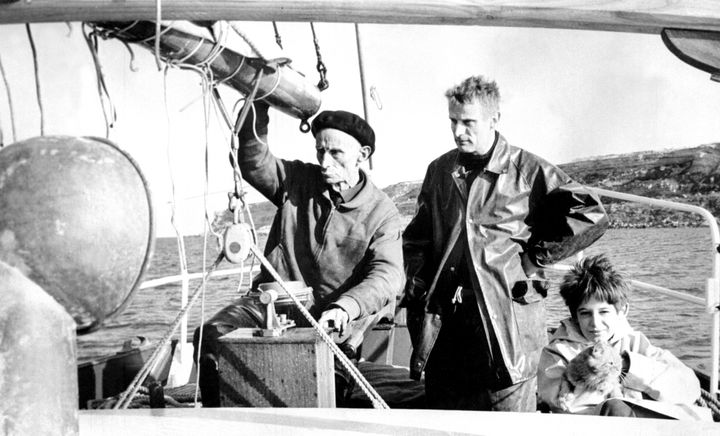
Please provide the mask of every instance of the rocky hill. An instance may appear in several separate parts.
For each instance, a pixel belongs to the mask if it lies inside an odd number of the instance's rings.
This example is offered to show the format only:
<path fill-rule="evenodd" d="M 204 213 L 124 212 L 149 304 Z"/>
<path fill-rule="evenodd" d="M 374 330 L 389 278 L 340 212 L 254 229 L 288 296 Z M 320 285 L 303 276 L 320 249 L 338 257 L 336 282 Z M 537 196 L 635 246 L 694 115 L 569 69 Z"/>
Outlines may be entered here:
<path fill-rule="evenodd" d="M 661 151 L 641 152 L 592 158 L 560 165 L 572 178 L 588 186 L 702 206 L 711 211 L 715 217 L 720 217 L 720 143 L 713 143 L 691 148 Z M 680 227 L 704 225 L 702 218 L 697 215 L 602 198 L 611 218 L 611 226 L 616 228 L 635 227 Z M 420 189 L 421 181 L 395 183 L 383 189 L 397 205 L 405 220 L 409 221 L 415 209 L 415 202 Z M 268 202 L 250 205 L 258 229 L 267 226 L 271 223 L 275 208 Z M 223 216 L 220 220 L 225 221 L 229 216 Z"/>
<path fill-rule="evenodd" d="M 709 210 L 716 218 L 720 216 L 720 142 L 691 148 L 654 152 L 642 152 L 611 156 L 607 156 L 560 165 L 571 176 L 582 183 L 594 187 L 701 206 Z M 640 227 L 659 226 L 663 227 L 694 226 L 704 225 L 702 219 L 698 215 L 648 207 L 626 202 L 602 199 L 606 203 L 613 227 Z"/>

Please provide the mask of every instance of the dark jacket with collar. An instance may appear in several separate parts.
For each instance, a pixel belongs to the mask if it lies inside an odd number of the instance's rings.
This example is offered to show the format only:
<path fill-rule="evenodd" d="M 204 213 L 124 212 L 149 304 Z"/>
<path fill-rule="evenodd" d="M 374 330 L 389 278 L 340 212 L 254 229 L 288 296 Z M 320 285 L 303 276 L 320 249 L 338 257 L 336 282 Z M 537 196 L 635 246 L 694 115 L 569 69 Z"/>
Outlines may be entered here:
<path fill-rule="evenodd" d="M 330 304 L 343 308 L 359 328 L 352 342 L 356 346 L 362 339 L 362 331 L 367 325 L 367 320 L 382 310 L 392 315 L 396 297 L 402 289 L 404 281 L 400 215 L 394 203 L 370 181 L 369 177 L 363 171 L 364 185 L 351 200 L 334 205 L 318 165 L 276 158 L 267 147 L 267 119 L 265 114 L 259 114 L 257 125 L 260 143 L 249 128 L 240 131 L 239 162 L 243 177 L 278 208 L 268 236 L 264 254 L 283 279 L 302 281 L 313 289 L 313 301 L 309 302 L 308 309 L 316 319 Z M 274 281 L 264 267 L 254 283 Z"/>
<path fill-rule="evenodd" d="M 498 133 L 495 146 L 487 166 L 474 179 L 469 189 L 465 185 L 464 168 L 457 164 L 458 150 L 453 150 L 441 156 L 429 165 L 417 202 L 417 213 L 403 234 L 407 281 L 402 303 L 408 310 L 408 325 L 413 343 L 411 377 L 420 377 L 442 325 L 443 312 L 449 310 L 451 298 L 458 282 L 455 246 L 461 236 L 466 239 L 469 276 L 487 336 L 498 383 L 514 384 L 535 376 L 540 351 L 547 341 L 543 300 L 547 292 L 543 281 L 529 280 L 521 265 L 521 254 L 525 253 L 538 267 L 548 265 L 574 254 L 597 240 L 607 229 L 608 219 L 599 199 L 582 186 L 574 182 L 561 170 L 529 152 L 508 144 Z"/>

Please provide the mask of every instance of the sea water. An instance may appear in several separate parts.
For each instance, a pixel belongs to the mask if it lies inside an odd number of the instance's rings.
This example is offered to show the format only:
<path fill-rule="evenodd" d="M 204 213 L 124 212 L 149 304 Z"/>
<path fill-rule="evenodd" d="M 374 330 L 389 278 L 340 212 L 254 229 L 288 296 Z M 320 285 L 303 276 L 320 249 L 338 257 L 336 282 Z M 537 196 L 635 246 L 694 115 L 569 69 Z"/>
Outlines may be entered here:
<path fill-rule="evenodd" d="M 708 228 L 610 229 L 598 242 L 585 251 L 585 255 L 605 253 L 626 277 L 705 298 L 706 281 L 712 270 L 712 255 L 714 251 Z M 630 321 L 633 326 L 646 334 L 654 345 L 668 349 L 689 365 L 703 369 L 709 368 L 711 319 L 702 306 L 654 293 L 635 290 L 631 296 Z M 110 320 L 98 331 L 78 338 L 79 358 L 83 361 L 115 353 L 121 349 L 124 342 L 140 336 L 156 341 L 164 336 L 180 308 L 180 284 L 171 284 L 155 288 L 138 290 L 125 310 Z M 204 298 L 189 312 L 189 336 L 197 325 L 246 291 L 247 275 L 242 285 L 238 276 L 212 278 L 207 285 Z M 156 241 L 155 251 L 145 280 L 171 275 L 179 274 L 178 252 L 176 238 L 161 238 Z M 189 272 L 202 271 L 204 251 L 206 265 L 212 265 L 219 251 L 213 238 L 209 238 L 206 245 L 202 236 L 185 237 Z M 568 313 L 556 289 L 562 274 L 552 273 L 551 278 L 552 286 L 546 302 L 549 326 L 556 326 Z M 190 281 L 190 293 L 199 286 L 200 281 Z M 220 265 L 221 269 L 237 267 L 225 262 Z"/>

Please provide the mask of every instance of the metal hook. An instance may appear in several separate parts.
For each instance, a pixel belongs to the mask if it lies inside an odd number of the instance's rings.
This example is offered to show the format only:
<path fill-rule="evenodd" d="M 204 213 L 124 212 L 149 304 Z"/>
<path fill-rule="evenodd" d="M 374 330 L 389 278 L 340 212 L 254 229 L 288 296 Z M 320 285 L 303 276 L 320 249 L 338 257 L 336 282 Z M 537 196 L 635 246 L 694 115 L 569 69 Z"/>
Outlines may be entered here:
<path fill-rule="evenodd" d="M 375 103 L 378 110 L 382 110 L 383 109 L 383 105 L 378 91 L 376 87 L 375 86 L 371 86 L 369 91 L 370 95 L 370 96 Z"/>

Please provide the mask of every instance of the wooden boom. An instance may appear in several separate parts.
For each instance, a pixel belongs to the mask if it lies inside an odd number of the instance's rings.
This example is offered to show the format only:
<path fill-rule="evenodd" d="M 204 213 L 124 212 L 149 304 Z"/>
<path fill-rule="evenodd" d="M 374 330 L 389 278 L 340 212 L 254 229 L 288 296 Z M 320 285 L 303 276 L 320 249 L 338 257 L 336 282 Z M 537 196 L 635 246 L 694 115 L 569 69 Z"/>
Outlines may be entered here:
<path fill-rule="evenodd" d="M 660 33 L 663 28 L 676 28 L 720 31 L 720 2 L 713 0 L 558 0 L 543 1 L 501 0 L 429 0 L 425 1 L 409 0 L 258 0 L 161 0 L 162 19 L 171 20 L 213 20 L 346 22 L 412 24 L 439 24 L 562 28 L 616 31 L 640 33 Z M 156 20 L 156 0 L 39 0 L 25 1 L 1 0 L 0 5 L 0 23 L 84 21 Z"/>
<path fill-rule="evenodd" d="M 301 74 L 286 65 L 278 65 L 271 69 L 264 68 L 264 62 L 253 58 L 247 58 L 228 48 L 222 48 L 218 53 L 214 43 L 206 39 L 172 27 L 162 26 L 160 41 L 160 52 L 165 60 L 186 62 L 190 64 L 207 63 L 217 79 L 247 96 L 254 86 L 258 71 L 262 68 L 265 73 L 259 80 L 256 98 L 260 98 L 284 113 L 306 121 L 317 112 L 321 105 L 320 90 Z M 116 21 L 95 23 L 97 27 L 111 31 L 109 35 L 130 43 L 135 42 L 148 49 L 153 50 L 156 35 L 155 24 L 149 21 L 120 22 Z"/>

